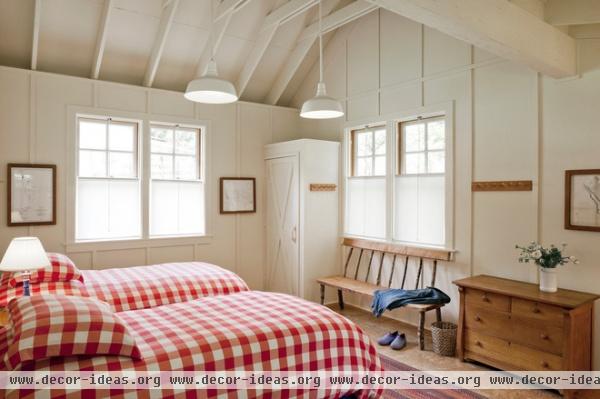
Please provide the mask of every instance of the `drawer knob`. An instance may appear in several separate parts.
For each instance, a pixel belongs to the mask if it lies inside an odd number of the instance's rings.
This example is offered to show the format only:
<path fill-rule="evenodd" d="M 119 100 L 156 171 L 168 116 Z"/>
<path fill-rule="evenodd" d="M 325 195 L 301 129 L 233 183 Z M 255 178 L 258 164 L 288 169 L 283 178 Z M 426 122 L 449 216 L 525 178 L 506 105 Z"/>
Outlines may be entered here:
<path fill-rule="evenodd" d="M 543 333 L 540 336 L 540 338 L 543 340 L 548 340 L 549 338 L 549 336 L 547 334 Z"/>
<path fill-rule="evenodd" d="M 541 365 L 543 368 L 548 368 L 549 366 L 548 362 L 544 361 L 543 362 L 542 360 Z"/>
<path fill-rule="evenodd" d="M 490 302 L 490 300 L 488 296 L 486 295 L 488 294 L 483 294 L 482 299 L 483 302 Z"/>
<path fill-rule="evenodd" d="M 481 322 L 481 319 L 479 315 L 476 315 L 475 318 L 475 320 L 479 322 L 480 320 Z"/>
<path fill-rule="evenodd" d="M 537 313 L 536 314 L 540 313 L 540 309 L 536 307 L 536 308 L 533 309 L 533 313 Z"/>
<path fill-rule="evenodd" d="M 476 345 L 480 347 L 482 347 L 482 343 L 480 341 L 476 341 Z"/>

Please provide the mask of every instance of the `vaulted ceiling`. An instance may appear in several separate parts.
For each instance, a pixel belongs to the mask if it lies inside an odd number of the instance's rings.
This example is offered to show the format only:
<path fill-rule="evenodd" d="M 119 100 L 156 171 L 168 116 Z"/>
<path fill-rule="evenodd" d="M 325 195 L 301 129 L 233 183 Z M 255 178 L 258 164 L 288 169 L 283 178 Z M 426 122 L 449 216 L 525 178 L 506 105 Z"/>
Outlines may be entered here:
<path fill-rule="evenodd" d="M 215 56 L 221 76 L 234 82 L 243 100 L 271 104 L 288 105 L 317 60 L 317 0 L 0 0 L 0 65 L 37 70 L 178 91 L 184 91 L 188 82 L 202 73 L 211 55 L 210 37 L 215 41 Z M 325 44 L 337 28 L 381 7 L 432 27 L 450 35 L 554 77 L 570 76 L 575 73 L 575 42 L 567 33 L 574 37 L 596 35 L 600 33 L 600 0 L 446 0 L 442 2 L 435 0 L 323 0 L 323 27 Z"/>
<path fill-rule="evenodd" d="M 202 72 L 210 57 L 211 11 L 215 19 L 212 32 L 216 47 L 215 57 L 221 76 L 235 83 L 243 100 L 286 105 L 317 58 L 316 39 L 317 0 L 214 0 L 211 10 L 211 0 L 0 0 L 0 65 L 10 66 L 179 91 L 184 91 L 188 82 Z M 353 0 L 323 0 L 323 16 L 339 11 L 336 17 L 325 25 L 326 31 L 332 31 L 341 23 L 361 16 L 375 7 L 364 2 L 353 7 Z"/>

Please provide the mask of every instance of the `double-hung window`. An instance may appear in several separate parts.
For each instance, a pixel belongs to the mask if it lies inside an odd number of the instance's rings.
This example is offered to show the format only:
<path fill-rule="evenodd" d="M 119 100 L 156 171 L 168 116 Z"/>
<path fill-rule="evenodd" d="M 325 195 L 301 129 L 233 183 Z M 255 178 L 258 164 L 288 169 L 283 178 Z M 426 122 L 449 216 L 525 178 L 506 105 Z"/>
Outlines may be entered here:
<path fill-rule="evenodd" d="M 75 242 L 83 242 L 205 235 L 205 188 L 203 146 L 203 128 L 190 125 L 179 125 L 150 121 L 145 119 L 136 121 L 106 117 L 86 116 L 77 116 L 77 158 L 75 200 Z"/>
<path fill-rule="evenodd" d="M 137 122 L 119 121 L 108 118 L 101 119 L 91 118 L 78 118 L 78 125 L 76 227 L 76 239 L 82 241 L 90 240 L 131 239 L 141 238 L 140 178 L 139 171 L 139 126 Z"/>
<path fill-rule="evenodd" d="M 348 235 L 429 246 L 447 247 L 451 245 L 451 213 L 448 209 L 451 204 L 451 149 L 446 123 L 446 115 L 428 117 L 400 118 L 395 120 L 383 121 L 378 125 L 347 131 L 345 202 L 344 233 Z"/>
<path fill-rule="evenodd" d="M 150 125 L 151 147 L 150 237 L 180 235 L 200 235 L 205 233 L 204 198 L 204 186 L 200 161 L 201 153 L 201 129 L 175 125 L 154 124 Z"/>
<path fill-rule="evenodd" d="M 387 156 L 386 152 L 387 144 L 386 137 L 387 133 L 385 125 L 351 131 L 348 151 L 350 155 L 350 171 L 346 184 L 347 193 L 346 208 L 346 225 L 347 233 L 353 235 L 380 238 L 385 238 L 386 226 L 385 214 L 386 194 L 386 172 Z"/>

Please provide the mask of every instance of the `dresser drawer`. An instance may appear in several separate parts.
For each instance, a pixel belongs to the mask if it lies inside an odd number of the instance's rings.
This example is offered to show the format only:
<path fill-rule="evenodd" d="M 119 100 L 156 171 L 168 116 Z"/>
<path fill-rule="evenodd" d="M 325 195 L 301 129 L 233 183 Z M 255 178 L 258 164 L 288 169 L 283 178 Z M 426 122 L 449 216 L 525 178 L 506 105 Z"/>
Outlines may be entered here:
<path fill-rule="evenodd" d="M 483 361 L 500 368 L 520 370 L 543 371 L 558 371 L 562 369 L 563 359 L 561 356 L 533 349 L 501 338 L 489 336 L 478 332 L 467 329 L 465 335 L 465 349 L 467 357 L 471 356 L 475 360 Z"/>
<path fill-rule="evenodd" d="M 464 320 L 466 328 L 486 334 L 508 339 L 512 333 L 512 328 L 511 317 L 509 313 L 499 312 L 472 305 L 467 305 Z"/>
<path fill-rule="evenodd" d="M 516 315 L 512 315 L 511 320 L 513 326 L 511 336 L 511 341 L 526 346 L 559 355 L 563 354 L 563 349 L 564 343 L 563 339 L 564 335 L 563 327 L 532 318 L 523 317 Z"/>
<path fill-rule="evenodd" d="M 465 302 L 467 306 L 475 306 L 480 308 L 500 311 L 509 312 L 510 310 L 510 298 L 507 296 L 487 292 L 469 288 L 465 291 Z"/>
<path fill-rule="evenodd" d="M 564 309 L 556 306 L 548 305 L 531 301 L 515 298 L 513 298 L 511 312 L 516 316 L 526 317 L 559 326 L 562 326 L 564 322 Z"/>

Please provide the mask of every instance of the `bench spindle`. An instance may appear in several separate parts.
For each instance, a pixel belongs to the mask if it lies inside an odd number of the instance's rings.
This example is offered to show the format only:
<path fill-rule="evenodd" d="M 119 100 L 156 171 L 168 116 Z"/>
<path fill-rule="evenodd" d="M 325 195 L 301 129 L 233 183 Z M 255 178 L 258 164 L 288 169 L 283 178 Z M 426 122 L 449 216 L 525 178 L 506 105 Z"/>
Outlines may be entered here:
<path fill-rule="evenodd" d="M 393 277 L 396 266 L 396 262 L 397 254 L 394 254 L 392 262 L 392 265 L 389 278 L 388 288 L 391 288 L 392 280 L 393 282 Z"/>
<path fill-rule="evenodd" d="M 350 250 L 346 260 L 344 268 L 344 272 L 343 276 L 345 277 L 347 276 L 347 272 L 349 264 L 350 261 L 353 253 L 354 247 L 350 247 Z"/>
<path fill-rule="evenodd" d="M 423 267 L 423 259 L 421 256 L 419 259 L 419 266 L 416 281 L 415 285 L 415 289 L 418 289 L 419 287 L 419 281 L 421 278 L 422 271 Z"/>
<path fill-rule="evenodd" d="M 367 271 L 367 273 L 365 277 L 365 282 L 368 282 L 369 275 L 371 270 L 372 262 L 374 255 L 375 251 L 373 250 L 370 255 Z"/>
<path fill-rule="evenodd" d="M 409 256 L 406 256 L 405 261 L 404 268 L 404 272 L 401 287 L 401 289 L 404 289 L 407 275 L 409 260 Z"/>
<path fill-rule="evenodd" d="M 383 265 L 384 260 L 386 252 L 381 252 L 379 269 L 378 271 L 376 283 L 378 285 L 380 285 L 381 281 L 381 277 Z"/>
<path fill-rule="evenodd" d="M 364 251 L 365 250 L 361 248 L 359 255 L 359 256 L 355 272 L 354 279 L 355 280 L 359 279 L 358 278 L 358 274 L 360 267 L 362 256 Z"/>
<path fill-rule="evenodd" d="M 437 270 L 437 260 L 433 260 L 432 276 L 431 283 L 431 287 L 435 287 L 436 276 Z"/>

